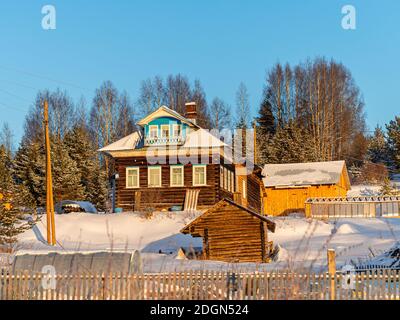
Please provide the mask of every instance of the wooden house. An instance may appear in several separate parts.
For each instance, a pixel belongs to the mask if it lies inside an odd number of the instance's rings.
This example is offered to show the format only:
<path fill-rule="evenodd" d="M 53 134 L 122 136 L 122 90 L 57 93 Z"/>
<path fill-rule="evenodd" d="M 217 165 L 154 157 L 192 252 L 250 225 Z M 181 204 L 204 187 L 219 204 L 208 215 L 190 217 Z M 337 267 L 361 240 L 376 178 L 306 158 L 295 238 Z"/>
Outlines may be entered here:
<path fill-rule="evenodd" d="M 272 249 L 272 242 L 268 242 L 268 231 L 275 232 L 275 223 L 264 216 L 248 208 L 238 204 L 228 199 L 223 199 L 186 226 L 180 231 L 185 234 L 190 234 L 194 237 L 202 237 L 203 241 L 203 251 L 204 259 L 231 262 L 268 262 Z"/>
<path fill-rule="evenodd" d="M 266 164 L 262 172 L 265 191 L 263 199 L 264 214 L 273 216 L 286 215 L 295 212 L 304 212 L 306 198 L 323 197 L 342 197 L 347 195 L 347 191 L 351 189 L 348 172 L 346 166 L 345 161 L 330 161 L 328 162 L 294 163 L 288 164 Z"/>
<path fill-rule="evenodd" d="M 127 211 L 141 210 L 145 208 L 166 209 L 178 206 L 187 209 L 199 209 L 208 208 L 224 198 L 233 199 L 235 195 L 237 201 L 260 212 L 262 203 L 261 196 L 262 183 L 261 176 L 261 167 L 249 171 L 244 164 L 233 163 L 231 148 L 208 130 L 201 128 L 196 121 L 197 114 L 195 103 L 187 103 L 185 117 L 166 106 L 162 106 L 138 122 L 139 130 L 99 150 L 112 158 L 115 164 L 116 175 L 115 186 L 115 206 L 122 208 Z"/>

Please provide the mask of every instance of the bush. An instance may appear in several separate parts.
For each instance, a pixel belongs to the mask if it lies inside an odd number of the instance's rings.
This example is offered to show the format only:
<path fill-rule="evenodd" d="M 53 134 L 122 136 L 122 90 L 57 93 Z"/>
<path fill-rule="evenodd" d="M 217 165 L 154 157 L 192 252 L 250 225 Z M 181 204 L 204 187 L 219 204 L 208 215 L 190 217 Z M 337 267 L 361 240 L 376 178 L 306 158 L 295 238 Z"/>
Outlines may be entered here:
<path fill-rule="evenodd" d="M 357 184 L 383 184 L 386 178 L 387 180 L 388 177 L 388 170 L 385 164 L 378 163 L 366 162 L 360 169 L 359 174 L 354 178 L 354 182 Z"/>

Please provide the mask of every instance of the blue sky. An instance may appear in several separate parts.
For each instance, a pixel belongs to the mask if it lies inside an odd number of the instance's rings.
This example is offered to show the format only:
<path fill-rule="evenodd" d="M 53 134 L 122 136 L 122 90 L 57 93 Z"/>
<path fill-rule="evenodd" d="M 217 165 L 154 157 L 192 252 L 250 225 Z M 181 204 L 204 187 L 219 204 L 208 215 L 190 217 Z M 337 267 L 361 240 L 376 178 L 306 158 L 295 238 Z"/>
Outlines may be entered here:
<path fill-rule="evenodd" d="M 291 0 L 269 1 L 201 0 L 93 1 L 64 0 L 60 1 L 19 1 L 3 0 L 0 5 L 0 126 L 5 120 L 13 127 L 17 143 L 22 134 L 24 117 L 38 90 L 62 88 L 67 90 L 75 100 L 84 95 L 87 101 L 91 102 L 94 91 L 104 80 L 112 80 L 119 90 L 126 90 L 134 99 L 137 95 L 140 81 L 153 76 L 180 73 L 187 75 L 190 80 L 200 79 L 209 99 L 218 96 L 234 106 L 236 88 L 242 80 L 247 85 L 250 95 L 253 117 L 259 105 L 266 72 L 275 62 L 295 64 L 310 57 L 323 56 L 343 62 L 350 70 L 365 99 L 368 125 L 371 129 L 378 124 L 382 125 L 400 114 L 399 94 L 400 54 L 400 1 L 395 0 L 377 1 L 368 0 L 358 1 L 315 0 L 299 1 Z M 41 26 L 41 7 L 47 4 L 55 5 L 57 12 L 57 30 L 44 31 Z M 357 30 L 344 30 L 341 26 L 341 7 L 347 4 L 355 5 L 357 16 Z"/>

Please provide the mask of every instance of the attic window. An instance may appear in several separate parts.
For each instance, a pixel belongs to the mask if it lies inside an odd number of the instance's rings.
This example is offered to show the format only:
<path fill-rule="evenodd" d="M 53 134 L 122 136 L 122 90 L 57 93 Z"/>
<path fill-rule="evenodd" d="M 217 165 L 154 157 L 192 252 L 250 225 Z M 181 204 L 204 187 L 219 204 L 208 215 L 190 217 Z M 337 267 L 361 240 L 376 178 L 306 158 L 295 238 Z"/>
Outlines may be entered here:
<path fill-rule="evenodd" d="M 149 137 L 152 138 L 157 138 L 158 136 L 158 126 L 156 125 L 150 125 L 149 128 Z"/>
<path fill-rule="evenodd" d="M 164 138 L 169 138 L 170 136 L 170 129 L 169 125 L 161 125 L 161 137 Z"/>
<path fill-rule="evenodd" d="M 176 137 L 180 137 L 181 135 L 181 125 L 177 124 L 173 125 L 173 136 Z"/>

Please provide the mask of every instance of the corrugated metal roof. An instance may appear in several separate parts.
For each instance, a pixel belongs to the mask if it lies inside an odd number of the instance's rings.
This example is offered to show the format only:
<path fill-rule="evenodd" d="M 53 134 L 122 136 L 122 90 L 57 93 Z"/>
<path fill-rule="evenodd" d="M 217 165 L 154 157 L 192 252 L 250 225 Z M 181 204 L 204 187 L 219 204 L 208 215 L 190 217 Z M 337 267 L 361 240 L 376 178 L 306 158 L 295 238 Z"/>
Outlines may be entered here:
<path fill-rule="evenodd" d="M 335 184 L 340 181 L 340 177 L 345 166 L 345 161 L 328 161 L 326 162 L 293 163 L 287 164 L 265 164 L 262 171 L 264 187 L 283 187 L 313 185 Z"/>

